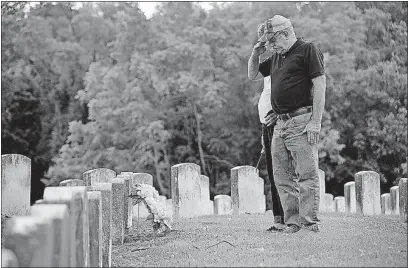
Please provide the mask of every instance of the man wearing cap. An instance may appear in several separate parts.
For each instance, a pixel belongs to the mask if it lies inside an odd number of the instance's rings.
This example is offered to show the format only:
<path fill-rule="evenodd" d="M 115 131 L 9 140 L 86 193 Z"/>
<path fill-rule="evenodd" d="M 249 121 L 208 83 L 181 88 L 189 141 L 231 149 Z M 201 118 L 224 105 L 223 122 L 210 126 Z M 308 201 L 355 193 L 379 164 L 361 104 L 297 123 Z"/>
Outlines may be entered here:
<path fill-rule="evenodd" d="M 280 15 L 276 15 L 262 24 L 261 31 L 261 37 L 255 45 L 248 62 L 248 77 L 255 80 L 260 72 L 265 77 L 271 75 L 271 103 L 273 112 L 266 117 L 266 121 L 270 121 L 274 116 L 278 118 L 273 134 L 271 147 L 274 179 L 282 202 L 286 227 L 281 231 L 285 233 L 294 233 L 300 230 L 302 226 L 306 229 L 317 232 L 319 231 L 317 214 L 319 207 L 318 152 L 317 147 L 325 101 L 325 90 L 326 86 L 323 56 L 320 50 L 314 43 L 305 41 L 296 37 L 290 20 Z M 260 63 L 259 56 L 266 51 L 266 45 L 272 51 L 272 56 Z"/>

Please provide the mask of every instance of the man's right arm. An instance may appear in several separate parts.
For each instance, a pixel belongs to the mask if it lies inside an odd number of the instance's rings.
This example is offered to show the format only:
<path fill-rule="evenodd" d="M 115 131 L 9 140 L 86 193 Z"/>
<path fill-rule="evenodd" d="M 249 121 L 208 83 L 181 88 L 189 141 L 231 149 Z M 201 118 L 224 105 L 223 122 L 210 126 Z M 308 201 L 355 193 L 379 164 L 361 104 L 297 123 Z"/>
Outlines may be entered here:
<path fill-rule="evenodd" d="M 248 61 L 248 78 L 252 80 L 257 78 L 259 71 L 259 64 L 260 62 L 259 57 L 258 55 L 254 55 L 254 52 L 252 52 L 250 57 Z"/>

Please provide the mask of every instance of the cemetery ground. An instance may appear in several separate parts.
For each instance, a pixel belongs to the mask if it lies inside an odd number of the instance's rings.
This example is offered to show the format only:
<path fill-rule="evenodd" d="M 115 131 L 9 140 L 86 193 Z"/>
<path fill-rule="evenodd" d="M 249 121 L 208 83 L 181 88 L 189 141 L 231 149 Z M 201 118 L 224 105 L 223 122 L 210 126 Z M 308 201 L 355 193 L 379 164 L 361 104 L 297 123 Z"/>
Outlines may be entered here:
<path fill-rule="evenodd" d="M 400 222 L 397 215 L 381 215 L 365 216 L 357 214 L 333 213 L 325 213 L 320 215 L 321 223 L 321 231 L 316 233 L 303 229 L 294 234 L 271 233 L 265 230 L 271 225 L 272 213 L 260 214 L 220 215 L 202 216 L 195 218 L 185 218 L 173 222 L 173 230 L 164 236 L 153 235 L 151 224 L 143 219 L 133 220 L 133 225 L 125 239 L 125 243 L 120 246 L 113 246 L 112 253 L 112 267 L 149 267 L 212 266 L 217 267 L 236 266 L 254 267 L 258 266 L 273 267 L 292 267 L 296 266 L 307 267 L 333 267 L 337 266 L 350 267 L 407 267 L 407 223 Z"/>

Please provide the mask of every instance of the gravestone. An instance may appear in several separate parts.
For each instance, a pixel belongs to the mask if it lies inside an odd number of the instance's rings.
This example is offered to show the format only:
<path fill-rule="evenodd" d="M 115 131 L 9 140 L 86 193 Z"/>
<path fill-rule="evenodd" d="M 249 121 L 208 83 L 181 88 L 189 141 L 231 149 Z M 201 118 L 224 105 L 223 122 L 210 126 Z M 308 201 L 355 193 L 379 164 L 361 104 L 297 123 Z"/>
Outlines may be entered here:
<path fill-rule="evenodd" d="M 60 187 L 71 190 L 73 194 L 73 198 L 77 209 L 73 212 L 75 213 L 76 235 L 75 242 L 76 240 L 76 256 L 77 264 L 81 267 L 85 267 L 89 266 L 89 234 L 88 203 L 87 192 L 85 186 L 69 186 L 65 187 Z"/>
<path fill-rule="evenodd" d="M 398 215 L 399 215 L 399 186 L 394 186 L 390 188 L 390 194 L 391 210 L 391 214 Z"/>
<path fill-rule="evenodd" d="M 110 169 L 104 168 L 99 168 L 95 169 L 89 170 L 83 173 L 83 182 L 84 180 L 86 186 L 90 186 L 95 184 L 96 183 L 108 183 L 110 178 L 111 179 L 116 177 L 116 172 Z"/>
<path fill-rule="evenodd" d="M 125 234 L 127 234 L 133 223 L 132 221 L 133 213 L 133 207 L 132 200 L 129 196 L 131 192 L 132 179 L 133 173 L 131 172 L 121 172 L 121 174 L 117 176 L 117 177 L 125 179 L 124 183 L 125 183 L 124 204 L 124 212 L 125 230 Z"/>
<path fill-rule="evenodd" d="M 52 227 L 51 219 L 45 217 L 23 216 L 14 216 L 7 223 L 4 231 L 5 233 L 3 246 L 13 251 L 15 254 L 21 267 L 52 267 L 53 243 L 54 242 L 53 233 L 49 231 Z"/>
<path fill-rule="evenodd" d="M 1 267 L 5 268 L 6 267 L 20 267 L 17 257 L 13 251 L 5 248 L 2 248 L 1 257 L 2 255 L 1 262 Z"/>
<path fill-rule="evenodd" d="M 79 214 L 78 210 L 80 209 L 76 201 L 75 201 L 73 192 L 70 189 L 70 187 L 46 187 L 43 196 L 43 200 L 38 200 L 37 204 L 64 204 L 68 207 L 69 223 L 68 228 L 66 231 L 68 235 L 68 244 L 69 242 L 68 251 L 65 253 L 68 255 L 69 261 L 71 267 L 78 267 L 77 258 L 77 250 L 76 241 L 77 227 L 78 218 Z"/>
<path fill-rule="evenodd" d="M 387 214 L 387 215 L 391 214 L 391 206 L 390 195 L 389 193 L 385 193 L 380 196 L 381 210 L 381 214 Z"/>
<path fill-rule="evenodd" d="M 87 191 L 89 206 L 88 204 L 89 214 L 89 235 L 90 257 L 90 267 L 102 267 L 102 247 L 103 243 L 102 232 L 102 195 L 100 191 Z"/>
<path fill-rule="evenodd" d="M 322 201 L 323 200 L 321 208 L 322 213 L 323 212 L 335 212 L 335 204 L 333 195 L 328 193 L 324 193 L 323 197 Z"/>
<path fill-rule="evenodd" d="M 201 215 L 210 215 L 210 194 L 209 179 L 208 177 L 204 175 L 200 175 L 200 184 L 201 192 L 202 204 L 200 207 L 201 211 Z"/>
<path fill-rule="evenodd" d="M 399 210 L 400 220 L 403 222 L 407 222 L 408 205 L 407 198 L 407 178 L 401 178 L 399 181 Z"/>
<path fill-rule="evenodd" d="M 112 245 L 122 245 L 124 242 L 124 231 L 125 227 L 124 216 L 124 206 L 125 180 L 122 178 L 116 178 L 111 180 L 112 186 Z"/>
<path fill-rule="evenodd" d="M 59 186 L 85 186 L 85 182 L 83 180 L 75 179 L 67 179 L 69 180 L 64 180 L 59 183 Z"/>
<path fill-rule="evenodd" d="M 227 195 L 216 195 L 214 198 L 214 214 L 217 215 L 228 215 L 232 214 L 233 209 L 232 200 L 231 196 Z"/>
<path fill-rule="evenodd" d="M 320 207 L 324 206 L 323 203 L 323 197 L 325 193 L 325 172 L 323 170 L 319 169 L 318 171 L 319 181 L 319 190 L 320 196 L 319 207 L 319 211 L 321 211 Z"/>
<path fill-rule="evenodd" d="M 232 200 L 233 212 L 232 213 L 236 215 L 242 213 L 263 213 L 266 211 L 262 211 L 261 203 L 260 199 L 263 198 L 263 186 L 260 190 L 259 176 L 258 171 L 255 167 L 249 166 L 239 166 L 231 169 L 231 196 Z"/>
<path fill-rule="evenodd" d="M 166 215 L 167 215 L 171 217 L 172 217 L 173 213 L 173 204 L 172 199 L 167 199 L 166 202 L 166 210 L 167 208 Z"/>
<path fill-rule="evenodd" d="M 335 206 L 335 212 L 337 212 L 341 213 L 345 212 L 345 197 L 341 196 L 339 196 L 334 198 Z"/>
<path fill-rule="evenodd" d="M 29 215 L 30 211 L 30 200 L 31 178 L 31 160 L 25 156 L 17 154 L 6 154 L 2 155 L 1 166 L 1 214 L 9 216 L 20 215 Z"/>
<path fill-rule="evenodd" d="M 102 208 L 102 242 L 103 240 L 102 249 L 102 267 L 111 267 L 112 245 L 112 183 L 98 183 L 87 187 L 87 191 L 97 191 L 101 192 Z"/>
<path fill-rule="evenodd" d="M 151 174 L 145 173 L 133 173 L 132 177 L 131 188 L 134 188 L 134 185 L 137 183 L 141 184 L 145 184 L 153 186 L 153 177 Z M 133 210 L 132 211 L 132 215 L 134 219 L 141 218 L 145 219 L 150 214 L 146 206 L 143 202 L 140 202 L 139 204 L 132 206 Z"/>
<path fill-rule="evenodd" d="M 361 171 L 356 173 L 354 177 L 355 178 L 356 204 L 357 212 L 364 215 L 368 215 L 381 214 L 380 193 L 380 179 L 379 174 L 373 171 Z"/>
<path fill-rule="evenodd" d="M 69 230 L 70 222 L 70 217 L 68 207 L 66 204 L 43 204 L 34 204 L 31 208 L 31 215 L 38 217 L 48 217 L 51 221 L 51 227 L 50 231 L 52 232 L 53 242 L 53 248 L 50 254 L 52 254 L 52 262 L 51 267 L 66 267 L 70 266 L 69 254 L 66 253 L 69 252 L 70 234 L 67 230 Z"/>
<path fill-rule="evenodd" d="M 195 217 L 200 215 L 200 209 L 197 209 L 200 207 L 202 198 L 201 199 L 200 176 L 200 166 L 192 163 L 181 163 L 183 164 L 178 164 L 171 167 L 171 190 L 173 206 L 173 219 L 186 218 Z"/>
<path fill-rule="evenodd" d="M 356 196 L 355 187 L 355 183 L 354 181 L 352 182 L 347 182 L 344 186 L 345 204 L 345 212 L 348 213 L 356 213 Z"/>

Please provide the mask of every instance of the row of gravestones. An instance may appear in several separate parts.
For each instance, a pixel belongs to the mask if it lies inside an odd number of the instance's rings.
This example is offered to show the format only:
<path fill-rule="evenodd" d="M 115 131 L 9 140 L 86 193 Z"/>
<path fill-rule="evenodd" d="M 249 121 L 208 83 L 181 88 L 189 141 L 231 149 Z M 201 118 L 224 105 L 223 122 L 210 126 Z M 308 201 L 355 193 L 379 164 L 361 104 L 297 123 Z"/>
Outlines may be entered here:
<path fill-rule="evenodd" d="M 46 187 L 43 199 L 30 208 L 29 204 L 31 160 L 21 155 L 2 155 L 2 213 L 10 216 L 23 214 L 27 216 L 14 216 L 6 225 L 2 264 L 3 267 L 10 267 L 18 260 L 21 266 L 52 266 L 111 267 L 111 244 L 123 244 L 124 235 L 132 225 L 132 219 L 145 209 L 139 205 L 134 206 L 128 196 L 135 183 L 154 184 L 151 174 L 142 173 L 124 172 L 116 176 L 114 171 L 103 168 L 88 171 L 83 174 L 83 180 L 69 180 L 61 182 L 59 187 Z M 166 206 L 175 219 L 210 214 L 265 213 L 264 185 L 255 168 L 250 166 L 235 167 L 231 171 L 231 195 L 215 195 L 214 202 L 209 199 L 209 178 L 200 174 L 200 168 L 197 164 L 185 163 L 176 165 L 171 168 L 172 198 L 168 200 L 163 196 L 160 201 Z M 355 177 L 355 184 L 347 184 L 345 204 L 353 213 L 353 199 L 356 206 L 356 211 L 365 214 L 375 214 L 378 210 L 376 198 L 379 194 L 379 176 L 374 172 L 358 172 Z M 406 220 L 406 179 L 401 179 L 399 190 L 400 215 Z M 323 207 L 328 206 L 324 191 L 324 172 L 320 170 L 320 194 Z"/>
<path fill-rule="evenodd" d="M 122 245 L 126 233 L 133 225 L 133 219 L 148 211 L 142 202 L 134 206 L 130 197 L 133 187 L 137 183 L 153 184 L 153 177 L 149 174 L 144 173 L 122 172 L 118 175 L 112 170 L 104 168 L 95 169 L 84 172 L 81 180 L 75 179 L 62 181 L 58 187 L 46 187 L 42 199 L 30 207 L 31 160 L 23 155 L 11 154 L 2 156 L 2 215 L 8 218 L 4 232 L 4 240 L 2 251 L 2 267 L 13 267 L 19 265 L 23 267 L 111 267 L 112 245 Z M 210 200 L 208 177 L 201 175 L 199 165 L 187 163 L 171 167 L 172 199 L 166 200 L 165 196 L 160 196 L 160 201 L 176 219 L 209 214 L 222 214 L 222 210 L 235 213 L 265 213 L 265 197 L 263 193 L 263 181 L 254 167 L 244 166 L 232 169 L 232 198 L 228 196 L 216 196 L 215 202 Z M 225 197 L 232 199 L 231 205 L 226 209 Z"/>
<path fill-rule="evenodd" d="M 395 186 L 391 187 L 390 192 L 380 195 L 380 178 L 379 174 L 373 171 L 360 171 L 354 175 L 354 181 L 345 183 L 344 186 L 344 197 L 340 196 L 333 198 L 333 195 L 328 193 L 321 193 L 320 211 L 324 212 L 357 213 L 366 215 L 387 214 L 399 215 L 400 220 L 403 222 L 407 222 L 407 212 L 408 208 L 407 195 L 407 178 L 401 178 L 399 181 L 399 186 Z M 324 177 L 324 172 L 321 170 L 319 175 Z"/>

